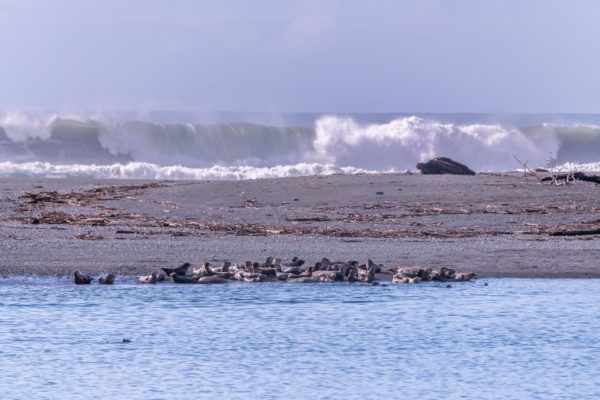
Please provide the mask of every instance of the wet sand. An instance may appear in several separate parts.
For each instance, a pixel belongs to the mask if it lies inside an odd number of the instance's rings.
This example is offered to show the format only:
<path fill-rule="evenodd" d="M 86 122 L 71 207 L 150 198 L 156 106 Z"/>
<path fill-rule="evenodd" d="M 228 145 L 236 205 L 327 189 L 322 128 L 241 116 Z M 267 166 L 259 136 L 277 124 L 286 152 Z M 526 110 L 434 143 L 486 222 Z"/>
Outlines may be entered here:
<path fill-rule="evenodd" d="M 344 175 L 237 181 L 159 181 L 48 179 L 0 179 L 0 273 L 6 275 L 65 275 L 77 269 L 94 274 L 113 272 L 124 275 L 145 274 L 164 266 L 174 266 L 183 262 L 263 260 L 270 255 L 286 260 L 298 256 L 312 262 L 326 256 L 333 260 L 371 259 L 388 267 L 403 266 L 448 267 L 463 271 L 473 271 L 483 277 L 600 277 L 600 184 L 581 182 L 568 186 L 547 186 L 518 174 L 480 174 L 476 176 L 434 176 L 395 174 L 376 175 Z"/>

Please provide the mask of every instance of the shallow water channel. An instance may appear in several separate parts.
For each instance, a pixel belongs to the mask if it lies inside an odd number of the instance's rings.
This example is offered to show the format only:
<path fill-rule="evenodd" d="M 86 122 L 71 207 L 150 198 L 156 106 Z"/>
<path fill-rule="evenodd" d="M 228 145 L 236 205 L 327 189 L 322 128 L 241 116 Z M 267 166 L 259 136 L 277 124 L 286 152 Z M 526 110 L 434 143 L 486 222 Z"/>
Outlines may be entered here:
<path fill-rule="evenodd" d="M 0 281 L 0 399 L 84 399 L 204 399 L 372 399 L 413 398 L 424 399 L 481 398 L 513 399 L 534 398 L 600 398 L 600 280 L 493 279 L 454 284 L 424 283 L 416 285 L 280 284 L 177 285 L 173 284 L 140 285 L 129 279 L 113 286 L 75 286 L 65 278 L 6 278 Z"/>

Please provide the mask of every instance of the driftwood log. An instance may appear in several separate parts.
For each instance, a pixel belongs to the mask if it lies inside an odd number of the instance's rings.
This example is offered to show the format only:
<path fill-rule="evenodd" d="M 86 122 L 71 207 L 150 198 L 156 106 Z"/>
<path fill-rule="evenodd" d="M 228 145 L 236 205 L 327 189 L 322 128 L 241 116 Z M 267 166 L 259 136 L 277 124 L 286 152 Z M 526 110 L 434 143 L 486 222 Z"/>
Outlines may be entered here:
<path fill-rule="evenodd" d="M 475 172 L 473 171 L 465 165 L 446 157 L 438 157 L 440 158 L 435 158 L 425 163 L 419 163 L 415 166 L 421 171 L 422 174 L 444 174 L 467 175 L 475 175 Z"/>
<path fill-rule="evenodd" d="M 588 175 L 582 172 L 576 172 L 572 174 L 560 174 L 556 176 L 552 177 L 545 177 L 540 180 L 543 182 L 551 181 L 555 180 L 566 181 L 572 179 L 600 184 L 600 176 Z"/>

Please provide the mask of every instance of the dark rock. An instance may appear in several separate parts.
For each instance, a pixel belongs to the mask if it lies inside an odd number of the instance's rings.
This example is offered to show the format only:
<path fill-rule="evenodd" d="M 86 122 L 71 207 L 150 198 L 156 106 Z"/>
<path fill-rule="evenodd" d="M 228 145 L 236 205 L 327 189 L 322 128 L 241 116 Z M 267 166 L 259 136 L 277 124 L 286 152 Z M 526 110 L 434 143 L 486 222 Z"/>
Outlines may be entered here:
<path fill-rule="evenodd" d="M 449 158 L 443 157 L 438 157 L 440 158 L 435 158 L 425 163 L 419 163 L 415 166 L 421 171 L 422 174 L 444 174 L 467 175 L 475 175 L 475 172 L 470 169 L 466 166 Z"/>

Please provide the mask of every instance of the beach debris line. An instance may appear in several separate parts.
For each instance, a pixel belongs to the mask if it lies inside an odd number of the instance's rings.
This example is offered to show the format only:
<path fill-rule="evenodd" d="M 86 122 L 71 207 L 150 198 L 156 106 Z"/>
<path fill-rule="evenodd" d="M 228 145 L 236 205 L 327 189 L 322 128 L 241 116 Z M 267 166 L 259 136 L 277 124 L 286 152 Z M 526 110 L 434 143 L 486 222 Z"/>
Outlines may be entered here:
<path fill-rule="evenodd" d="M 239 236 L 265 236 L 280 235 L 337 237 L 346 240 L 353 238 L 434 238 L 447 239 L 508 235 L 586 236 L 597 235 L 600 223 L 591 224 L 571 221 L 559 226 L 538 221 L 525 224 L 526 228 L 503 224 L 492 230 L 486 225 L 460 224 L 459 219 L 453 220 L 457 223 L 444 224 L 442 218 L 447 215 L 459 214 L 472 215 L 481 214 L 548 215 L 553 216 L 560 212 L 575 214 L 597 213 L 600 209 L 592 205 L 564 200 L 558 203 L 548 203 L 543 200 L 526 203 L 482 203 L 446 205 L 442 203 L 406 203 L 383 197 L 371 202 L 345 205 L 319 205 L 306 214 L 281 214 L 281 221 L 271 222 L 248 222 L 242 219 L 209 219 L 189 217 L 182 218 L 160 214 L 134 212 L 130 209 L 123 210 L 98 203 L 102 201 L 135 197 L 139 190 L 157 187 L 156 185 L 130 185 L 126 186 L 102 186 L 79 192 L 66 192 L 48 191 L 21 195 L 15 199 L 14 213 L 9 213 L 5 219 L 31 225 L 66 225 L 84 227 L 82 231 L 76 230 L 71 238 L 83 241 L 120 240 L 127 239 L 122 235 L 131 235 L 132 239 L 146 239 L 154 235 L 183 236 L 205 236 L 215 232 Z M 419 218 L 439 215 L 441 219 L 414 220 Z M 600 177 L 585 175 L 575 175 L 582 179 L 596 179 Z M 114 227 L 114 236 L 101 227 Z M 92 206 L 88 210 L 73 206 Z M 157 203 L 172 204 L 166 200 Z M 255 198 L 248 198 L 252 204 Z"/>
<path fill-rule="evenodd" d="M 89 205 L 95 202 L 103 200 L 117 200 L 122 199 L 131 194 L 146 189 L 165 187 L 165 183 L 157 182 L 136 185 L 124 185 L 102 186 L 95 187 L 81 192 L 75 192 L 73 191 L 64 193 L 53 191 L 27 192 L 20 196 L 22 200 L 26 201 L 29 205 L 42 206 L 61 204 L 71 206 L 76 206 Z"/>
<path fill-rule="evenodd" d="M 73 236 L 74 239 L 85 240 L 100 240 L 104 239 L 104 237 L 100 235 L 95 234 L 92 232 L 88 232 L 86 233 L 80 233 Z"/>

